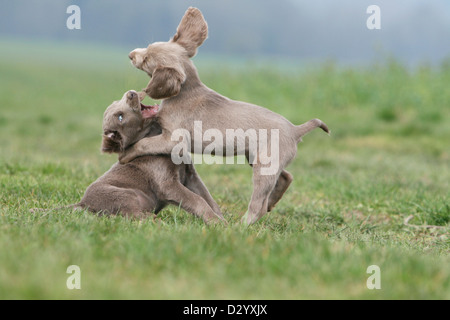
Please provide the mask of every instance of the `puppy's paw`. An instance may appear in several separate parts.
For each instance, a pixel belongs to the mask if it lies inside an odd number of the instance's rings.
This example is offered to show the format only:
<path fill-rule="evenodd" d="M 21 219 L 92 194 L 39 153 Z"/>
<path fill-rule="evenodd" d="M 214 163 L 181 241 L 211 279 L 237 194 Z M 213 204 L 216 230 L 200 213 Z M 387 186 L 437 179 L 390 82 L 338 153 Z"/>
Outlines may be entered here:
<path fill-rule="evenodd" d="M 215 215 L 214 217 L 206 218 L 205 217 L 204 222 L 209 226 L 213 226 L 218 225 L 227 226 L 228 224 L 228 223 L 223 217 Z"/>
<path fill-rule="evenodd" d="M 129 163 L 132 159 L 131 155 L 129 153 L 125 152 L 124 152 L 119 155 L 119 160 L 120 164 L 125 164 Z"/>
<path fill-rule="evenodd" d="M 137 153 L 132 149 L 134 148 L 130 148 L 126 150 L 119 154 L 119 162 L 122 164 L 126 164 L 132 161 L 141 155 Z"/>

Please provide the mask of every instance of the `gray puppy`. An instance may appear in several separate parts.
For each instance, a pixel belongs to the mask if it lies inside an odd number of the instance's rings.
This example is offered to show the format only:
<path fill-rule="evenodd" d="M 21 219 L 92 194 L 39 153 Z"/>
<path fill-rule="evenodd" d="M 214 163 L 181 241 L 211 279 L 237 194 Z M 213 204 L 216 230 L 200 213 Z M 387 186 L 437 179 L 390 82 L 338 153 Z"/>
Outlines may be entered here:
<path fill-rule="evenodd" d="M 222 146 L 220 151 L 221 155 L 245 155 L 253 169 L 253 191 L 247 213 L 243 218 L 244 223 L 251 224 L 256 222 L 276 205 L 293 180 L 293 176 L 285 169 L 297 154 L 297 145 L 304 135 L 316 128 L 320 128 L 329 134 L 329 128 L 320 119 L 313 119 L 301 125 L 294 125 L 282 116 L 265 108 L 245 102 L 232 100 L 214 91 L 201 82 L 197 70 L 190 58 L 196 55 L 197 49 L 207 37 L 208 27 L 200 10 L 190 7 L 183 17 L 173 38 L 167 42 L 154 42 L 146 48 L 137 48 L 128 55 L 133 65 L 147 73 L 152 78 L 143 91 L 153 99 L 161 99 L 161 109 L 156 116 L 163 130 L 162 134 L 154 137 L 142 139 L 120 155 L 120 163 L 126 163 L 140 155 L 170 154 L 179 143 L 172 139 L 173 134 L 181 129 L 187 131 L 192 140 L 190 152 L 202 154 L 210 143 L 209 139 L 202 139 L 204 133 L 211 130 L 218 131 L 223 140 L 214 142 Z M 254 133 L 256 143 L 239 143 L 233 136 L 229 137 L 227 132 L 235 132 Z M 202 131 L 196 135 L 196 123 L 202 124 Z M 270 151 L 270 161 L 265 161 Z M 194 148 L 197 144 L 201 148 Z M 229 154 L 229 149 L 234 154 Z"/>
<path fill-rule="evenodd" d="M 139 217 L 151 213 L 157 213 L 169 203 L 180 207 L 192 214 L 203 219 L 205 223 L 212 223 L 224 220 L 221 211 L 191 164 L 174 165 L 169 156 L 142 156 L 126 164 L 116 163 L 103 175 L 88 187 L 81 201 L 72 207 L 87 209 L 95 213 L 114 214 L 121 214 L 134 217 Z M 135 90 L 124 93 L 122 99 L 111 104 L 104 113 L 102 151 L 109 153 L 120 153 L 128 147 L 143 138 L 157 135 L 161 133 L 161 129 L 153 119 L 154 114 L 158 111 L 158 106 L 144 106 Z"/>

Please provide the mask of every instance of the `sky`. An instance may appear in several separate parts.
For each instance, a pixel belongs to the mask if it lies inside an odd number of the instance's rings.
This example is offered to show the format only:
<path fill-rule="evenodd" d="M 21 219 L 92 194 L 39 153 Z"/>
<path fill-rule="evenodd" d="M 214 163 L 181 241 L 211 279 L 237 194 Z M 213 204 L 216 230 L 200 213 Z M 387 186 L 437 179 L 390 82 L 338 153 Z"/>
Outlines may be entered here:
<path fill-rule="evenodd" d="M 301 61 L 334 61 L 349 64 L 367 63 L 385 57 L 395 57 L 400 61 L 411 65 L 423 63 L 438 64 L 450 57 L 450 0 L 267 0 L 130 0 L 126 1 L 114 0 L 18 0 L 12 1 L 0 0 L 0 44 L 2 38 L 12 38 L 25 41 L 31 38 L 36 41 L 81 42 L 131 47 L 142 47 L 153 41 L 166 41 L 173 35 L 184 12 L 191 5 L 201 9 L 209 25 L 209 37 L 200 50 L 205 53 L 220 56 L 269 57 L 287 57 Z M 78 5 L 81 12 L 81 30 L 69 30 L 66 25 L 70 15 L 66 12 L 68 5 Z M 378 22 L 380 29 L 369 29 L 366 25 L 372 14 L 366 12 L 370 5 L 378 5 L 379 11 Z"/>

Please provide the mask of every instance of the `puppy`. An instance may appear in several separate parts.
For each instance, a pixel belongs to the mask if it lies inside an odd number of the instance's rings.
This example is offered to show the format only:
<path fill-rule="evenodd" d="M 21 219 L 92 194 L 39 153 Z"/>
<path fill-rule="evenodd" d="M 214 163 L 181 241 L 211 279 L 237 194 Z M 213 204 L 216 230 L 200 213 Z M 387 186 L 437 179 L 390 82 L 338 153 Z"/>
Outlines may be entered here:
<path fill-rule="evenodd" d="M 208 31 L 207 24 L 199 10 L 195 8 L 189 8 L 182 19 L 173 38 L 167 42 L 156 42 L 145 48 L 133 50 L 129 55 L 133 65 L 147 73 L 151 78 L 144 92 L 152 98 L 162 100 L 160 110 L 155 116 L 162 129 L 162 135 L 142 139 L 124 152 L 119 159 L 121 163 L 126 163 L 139 156 L 153 154 L 170 154 L 178 142 L 171 138 L 173 133 L 181 128 L 187 131 L 193 141 L 190 152 L 202 153 L 209 143 L 207 140 L 197 141 L 195 132 L 196 128 L 194 122 L 201 124 L 203 133 L 211 129 L 220 131 L 223 135 L 221 155 L 245 155 L 253 169 L 253 192 L 247 213 L 243 218 L 243 222 L 253 224 L 274 207 L 292 182 L 293 176 L 284 169 L 297 154 L 297 145 L 305 134 L 318 127 L 329 133 L 328 127 L 319 119 L 313 119 L 297 127 L 280 115 L 262 107 L 247 103 L 232 100 L 213 91 L 202 83 L 195 67 L 190 59 L 196 54 L 198 48 L 207 37 Z M 239 143 L 238 139 L 230 138 L 226 135 L 229 130 L 244 132 L 244 140 L 254 137 L 257 142 L 252 144 Z M 270 162 L 266 161 L 270 150 Z M 201 148 L 193 147 L 201 144 Z"/>
<path fill-rule="evenodd" d="M 117 163 L 108 171 L 89 186 L 80 202 L 73 207 L 80 208 L 85 208 L 97 213 L 112 214 L 120 214 L 135 217 L 139 217 L 158 212 L 168 204 L 173 204 L 202 219 L 207 223 L 212 223 L 224 220 L 220 210 L 195 170 L 193 164 L 185 164 L 175 165 L 168 156 L 144 156 L 136 159 L 126 164 Z M 137 93 L 129 90 L 122 98 L 109 106 L 104 113 L 102 151 L 109 153 L 119 153 L 132 144 L 143 138 L 160 134 L 161 130 L 153 118 L 159 106 L 146 106 L 141 103 Z"/>

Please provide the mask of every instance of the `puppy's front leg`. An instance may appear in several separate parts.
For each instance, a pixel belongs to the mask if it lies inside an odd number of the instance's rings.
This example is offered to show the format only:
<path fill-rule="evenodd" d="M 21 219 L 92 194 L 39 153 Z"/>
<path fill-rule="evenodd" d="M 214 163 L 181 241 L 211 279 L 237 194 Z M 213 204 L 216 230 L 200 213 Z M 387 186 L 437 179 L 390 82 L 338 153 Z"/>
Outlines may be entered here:
<path fill-rule="evenodd" d="M 205 200 L 200 196 L 190 190 L 186 187 L 180 183 L 173 183 L 168 185 L 165 189 L 167 200 L 172 203 L 182 208 L 188 212 L 198 217 L 202 218 L 205 223 L 210 224 L 215 224 L 219 222 L 227 224 L 226 220 L 222 216 L 215 213 Z"/>
<path fill-rule="evenodd" d="M 119 155 L 119 159 L 120 163 L 124 164 L 129 162 L 133 160 L 138 157 L 148 155 L 170 155 L 172 150 L 177 143 L 171 140 L 170 134 L 164 133 L 159 135 L 142 139 L 137 142 L 125 150 Z"/>
<path fill-rule="evenodd" d="M 192 164 L 187 164 L 187 170 L 189 174 L 186 184 L 186 186 L 188 189 L 202 197 L 218 216 L 223 217 L 223 215 L 218 205 L 212 197 L 208 190 L 199 176 L 196 171 Z"/>

